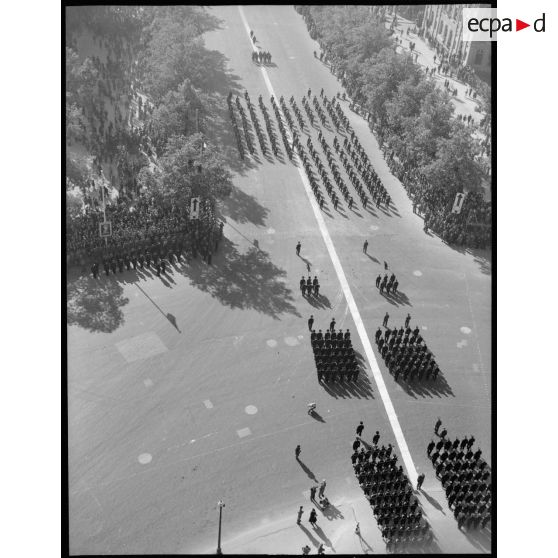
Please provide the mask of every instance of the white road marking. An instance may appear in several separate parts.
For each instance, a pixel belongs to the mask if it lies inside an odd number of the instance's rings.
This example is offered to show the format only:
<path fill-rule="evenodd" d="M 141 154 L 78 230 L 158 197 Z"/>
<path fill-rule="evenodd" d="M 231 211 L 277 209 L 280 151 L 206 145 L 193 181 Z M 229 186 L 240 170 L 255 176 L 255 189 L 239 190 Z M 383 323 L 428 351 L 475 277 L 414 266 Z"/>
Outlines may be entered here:
<path fill-rule="evenodd" d="M 140 464 L 147 464 L 151 462 L 152 460 L 152 455 L 148 453 L 144 453 L 140 455 L 139 454 L 138 460 Z"/>
<path fill-rule="evenodd" d="M 284 342 L 289 346 L 295 346 L 300 344 L 299 340 L 297 338 L 288 336 L 290 337 L 288 337 L 284 338 Z"/>
<path fill-rule="evenodd" d="M 272 348 L 277 346 L 277 341 L 272 339 L 268 340 L 267 341 L 266 343 L 269 347 L 273 347 Z"/>
<path fill-rule="evenodd" d="M 242 429 L 237 430 L 237 435 L 241 438 L 251 435 L 251 431 L 250 428 L 247 427 Z"/>
<path fill-rule="evenodd" d="M 477 333 L 478 329 L 476 325 L 476 321 L 474 316 L 468 280 L 467 278 L 467 274 L 464 274 L 467 292 L 467 297 L 471 316 L 473 327 L 475 331 L 475 338 L 480 365 L 480 369 L 486 394 L 489 395 L 490 391 L 488 385 L 485 371 L 479 342 Z"/>
<path fill-rule="evenodd" d="M 245 407 L 245 413 L 251 415 L 253 415 L 257 413 L 258 411 L 257 407 L 253 405 L 249 405 Z"/>
<path fill-rule="evenodd" d="M 466 334 L 470 334 L 472 330 L 468 327 L 464 326 L 460 328 L 461 333 Z"/>
<path fill-rule="evenodd" d="M 372 372 L 393 431 L 410 481 L 415 488 L 416 484 L 417 472 L 391 400 L 370 343 L 366 330 L 332 241 L 324 221 L 322 214 L 314 197 L 307 179 L 301 166 L 297 168 L 329 254 L 344 293 Z M 261 71 L 269 93 L 276 97 L 275 93 L 265 68 L 261 67 Z M 242 6 L 237 6 L 248 36 L 250 35 L 250 28 L 245 17 Z M 292 143 L 292 136 L 287 128 L 287 134 Z M 256 49 L 252 43 L 252 49 Z"/>
<path fill-rule="evenodd" d="M 206 408 L 209 409 L 213 408 L 213 406 L 212 402 L 208 399 L 209 400 L 204 400 L 203 402 Z"/>
<path fill-rule="evenodd" d="M 413 272 L 413 276 L 414 275 L 418 277 L 422 276 L 423 274 L 420 270 L 416 270 Z"/>
<path fill-rule="evenodd" d="M 124 359 L 129 363 L 148 358 L 169 351 L 157 334 L 153 332 L 148 332 L 116 343 L 116 347 Z"/>

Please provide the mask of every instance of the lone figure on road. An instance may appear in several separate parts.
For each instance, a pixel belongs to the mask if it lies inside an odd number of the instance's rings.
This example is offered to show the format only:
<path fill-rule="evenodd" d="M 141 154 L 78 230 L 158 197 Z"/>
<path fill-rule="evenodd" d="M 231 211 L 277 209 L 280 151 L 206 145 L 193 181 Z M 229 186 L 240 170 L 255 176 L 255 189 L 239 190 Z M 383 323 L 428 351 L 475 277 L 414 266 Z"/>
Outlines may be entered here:
<path fill-rule="evenodd" d="M 313 315 L 312 314 L 308 320 L 308 327 L 311 332 L 314 321 Z"/>
<path fill-rule="evenodd" d="M 386 313 L 383 320 L 383 326 L 386 327 L 387 327 L 388 322 L 389 318 L 389 315 L 386 311 Z"/>
<path fill-rule="evenodd" d="M 418 476 L 417 481 L 417 490 L 421 490 L 421 487 L 425 479 L 425 475 L 426 474 L 422 473 Z"/>
<path fill-rule="evenodd" d="M 296 254 L 299 255 L 300 255 L 301 244 L 299 240 L 296 246 Z"/>
<path fill-rule="evenodd" d="M 315 485 L 311 487 L 310 492 L 310 497 L 311 501 L 315 500 L 315 498 L 316 492 L 318 487 Z"/>
<path fill-rule="evenodd" d="M 357 436 L 361 437 L 362 431 L 364 430 L 364 426 L 362 421 L 361 420 L 358 426 L 357 425 L 356 432 Z"/>
<path fill-rule="evenodd" d="M 409 324 L 411 319 L 411 315 L 408 313 L 406 318 L 405 321 L 405 328 L 409 327 Z"/>
<path fill-rule="evenodd" d="M 312 508 L 312 510 L 310 513 L 309 521 L 312 526 L 315 527 L 317 520 L 317 514 L 314 508 Z"/>
<path fill-rule="evenodd" d="M 369 241 L 365 240 L 363 246 L 363 251 L 366 255 L 367 252 L 368 242 Z"/>
<path fill-rule="evenodd" d="M 301 446 L 299 445 L 297 445 L 295 449 L 295 455 L 297 460 L 298 460 L 301 452 Z"/>
<path fill-rule="evenodd" d="M 300 506 L 300 507 L 297 513 L 297 523 L 299 526 L 301 522 L 301 518 L 303 514 L 303 506 Z"/>
<path fill-rule="evenodd" d="M 434 431 L 437 436 L 438 432 L 438 431 L 441 425 L 442 425 L 442 421 L 441 421 L 440 417 L 438 417 L 434 427 Z"/>

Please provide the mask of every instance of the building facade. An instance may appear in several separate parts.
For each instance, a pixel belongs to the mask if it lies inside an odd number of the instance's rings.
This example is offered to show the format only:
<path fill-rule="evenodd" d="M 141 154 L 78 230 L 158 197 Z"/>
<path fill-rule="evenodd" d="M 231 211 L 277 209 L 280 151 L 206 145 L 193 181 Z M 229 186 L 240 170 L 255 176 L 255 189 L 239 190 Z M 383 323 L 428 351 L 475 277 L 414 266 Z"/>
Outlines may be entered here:
<path fill-rule="evenodd" d="M 462 40 L 462 29 L 463 23 L 462 12 L 463 8 L 482 7 L 490 7 L 489 5 L 477 4 L 461 4 L 459 5 L 427 5 L 422 21 L 421 28 L 426 38 L 442 49 L 443 53 L 456 63 L 472 68 L 478 76 L 486 82 L 490 82 L 491 72 L 491 42 L 471 42 Z"/>

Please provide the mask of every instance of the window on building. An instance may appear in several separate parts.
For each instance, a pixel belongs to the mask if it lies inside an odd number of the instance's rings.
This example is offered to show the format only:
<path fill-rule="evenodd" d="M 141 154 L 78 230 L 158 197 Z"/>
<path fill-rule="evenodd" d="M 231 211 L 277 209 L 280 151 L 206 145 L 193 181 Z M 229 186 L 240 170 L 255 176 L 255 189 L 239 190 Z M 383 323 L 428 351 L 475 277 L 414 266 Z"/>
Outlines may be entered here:
<path fill-rule="evenodd" d="M 483 60 L 484 53 L 485 52 L 481 49 L 477 51 L 475 55 L 475 59 L 474 64 L 477 65 L 481 65 Z"/>

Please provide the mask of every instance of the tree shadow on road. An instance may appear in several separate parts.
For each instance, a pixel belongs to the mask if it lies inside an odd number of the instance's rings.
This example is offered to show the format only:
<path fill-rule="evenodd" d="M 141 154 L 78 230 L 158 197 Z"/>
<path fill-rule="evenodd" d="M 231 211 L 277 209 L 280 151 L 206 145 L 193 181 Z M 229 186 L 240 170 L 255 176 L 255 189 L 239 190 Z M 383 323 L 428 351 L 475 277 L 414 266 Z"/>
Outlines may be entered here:
<path fill-rule="evenodd" d="M 222 214 L 238 223 L 252 223 L 258 226 L 264 226 L 269 212 L 269 210 L 258 202 L 255 197 L 244 192 L 236 186 L 233 186 L 230 196 L 221 201 L 219 205 Z"/>
<path fill-rule="evenodd" d="M 67 285 L 67 322 L 69 326 L 76 325 L 94 332 L 110 333 L 114 331 L 124 323 L 124 317 L 122 309 L 130 300 L 123 296 L 123 288 L 113 277 L 94 279 L 90 276 L 72 277 L 68 276 Z"/>
<path fill-rule="evenodd" d="M 246 253 L 240 253 L 233 242 L 223 237 L 218 251 L 213 257 L 213 265 L 208 265 L 199 259 L 192 260 L 190 265 L 182 269 L 182 273 L 189 278 L 193 286 L 208 293 L 224 305 L 232 308 L 251 309 L 264 313 L 278 320 L 280 314 L 287 313 L 300 317 L 294 305 L 292 291 L 285 285 L 286 271 L 278 267 L 269 259 L 269 254 L 261 249 L 251 246 Z"/>
<path fill-rule="evenodd" d="M 255 166 L 249 159 L 241 159 L 236 139 L 231 122 L 226 98 L 229 93 L 240 96 L 243 90 L 240 84 L 240 76 L 233 73 L 227 68 L 228 58 L 218 51 L 204 49 L 202 55 L 204 73 L 196 84 L 204 93 L 209 105 L 208 110 L 204 112 L 201 129 L 211 139 L 220 146 L 221 152 L 229 168 L 236 173 L 243 175 L 246 171 Z"/>

